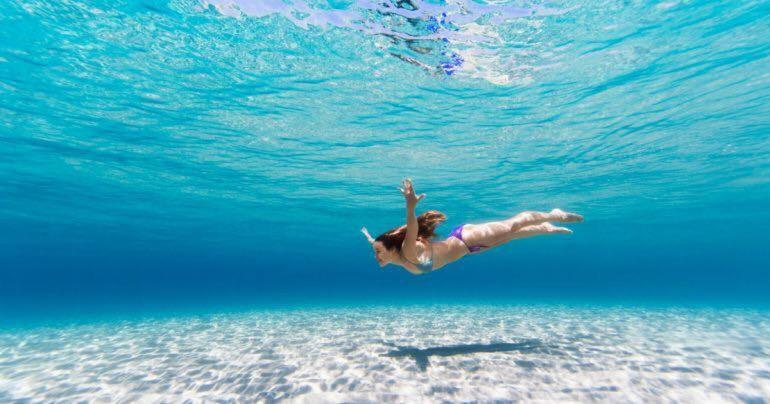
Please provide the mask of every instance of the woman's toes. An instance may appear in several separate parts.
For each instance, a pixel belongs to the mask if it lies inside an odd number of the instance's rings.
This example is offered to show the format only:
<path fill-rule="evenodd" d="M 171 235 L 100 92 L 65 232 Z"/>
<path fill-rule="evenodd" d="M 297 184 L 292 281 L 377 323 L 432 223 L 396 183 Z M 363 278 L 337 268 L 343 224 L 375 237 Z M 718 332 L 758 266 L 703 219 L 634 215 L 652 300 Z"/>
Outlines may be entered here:
<path fill-rule="evenodd" d="M 585 218 L 581 215 L 576 213 L 569 213 L 568 211 L 567 216 L 565 222 L 583 222 Z"/>
<path fill-rule="evenodd" d="M 542 225 L 548 233 L 565 234 L 571 234 L 573 233 L 570 229 L 563 227 L 554 226 L 553 224 L 549 223 L 545 223 Z"/>
<path fill-rule="evenodd" d="M 549 213 L 557 220 L 561 222 L 583 222 L 583 216 L 578 214 L 564 211 L 560 209 L 554 209 Z"/>

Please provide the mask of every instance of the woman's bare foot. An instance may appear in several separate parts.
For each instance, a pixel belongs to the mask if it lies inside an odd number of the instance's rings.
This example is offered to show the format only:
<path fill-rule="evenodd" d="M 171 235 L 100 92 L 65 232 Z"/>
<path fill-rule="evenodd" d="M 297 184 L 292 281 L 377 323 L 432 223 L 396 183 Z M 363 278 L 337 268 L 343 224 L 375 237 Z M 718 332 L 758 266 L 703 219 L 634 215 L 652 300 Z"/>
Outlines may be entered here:
<path fill-rule="evenodd" d="M 566 212 L 560 209 L 553 209 L 550 213 L 551 216 L 553 216 L 555 221 L 564 222 L 583 222 L 584 219 L 583 216 L 576 213 Z"/>
<path fill-rule="evenodd" d="M 550 223 L 546 222 L 546 223 L 541 224 L 546 233 L 568 234 L 572 234 L 574 232 L 568 228 L 556 226 Z"/>

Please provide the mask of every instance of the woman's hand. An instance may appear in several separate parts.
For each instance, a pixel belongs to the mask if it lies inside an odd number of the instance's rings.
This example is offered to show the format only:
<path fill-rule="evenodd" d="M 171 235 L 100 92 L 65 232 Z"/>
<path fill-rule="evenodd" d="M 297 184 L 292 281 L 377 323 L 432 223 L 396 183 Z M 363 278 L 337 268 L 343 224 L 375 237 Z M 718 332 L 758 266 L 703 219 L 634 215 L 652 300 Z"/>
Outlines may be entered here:
<path fill-rule="evenodd" d="M 410 179 L 403 179 L 403 188 L 399 188 L 406 200 L 407 206 L 413 207 L 421 200 L 425 197 L 425 194 L 418 195 L 420 196 L 415 195 L 414 189 L 412 183 Z"/>

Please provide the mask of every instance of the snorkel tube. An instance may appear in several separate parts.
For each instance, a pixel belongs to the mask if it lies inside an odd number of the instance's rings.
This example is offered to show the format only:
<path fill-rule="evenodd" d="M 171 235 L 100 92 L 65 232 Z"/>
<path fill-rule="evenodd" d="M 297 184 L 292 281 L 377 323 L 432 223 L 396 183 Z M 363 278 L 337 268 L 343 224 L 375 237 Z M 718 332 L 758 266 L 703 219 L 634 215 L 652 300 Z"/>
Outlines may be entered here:
<path fill-rule="evenodd" d="M 362 226 L 361 231 L 365 236 L 370 244 L 373 244 L 375 241 L 375 239 L 371 236 L 366 228 L 367 227 L 363 227 Z"/>

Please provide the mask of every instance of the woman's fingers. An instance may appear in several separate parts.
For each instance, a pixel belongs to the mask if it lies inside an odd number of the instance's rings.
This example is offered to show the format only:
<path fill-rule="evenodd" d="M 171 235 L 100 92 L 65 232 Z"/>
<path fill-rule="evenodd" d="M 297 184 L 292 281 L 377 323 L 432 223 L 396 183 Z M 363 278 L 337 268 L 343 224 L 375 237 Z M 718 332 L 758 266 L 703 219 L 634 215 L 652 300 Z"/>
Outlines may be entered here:
<path fill-rule="evenodd" d="M 405 178 L 402 182 L 403 184 L 403 188 L 399 188 L 399 189 L 405 196 L 414 195 L 414 190 L 413 185 L 410 179 L 409 178 Z M 424 195 L 424 193 L 421 197 L 417 198 L 417 200 L 421 199 Z"/>

